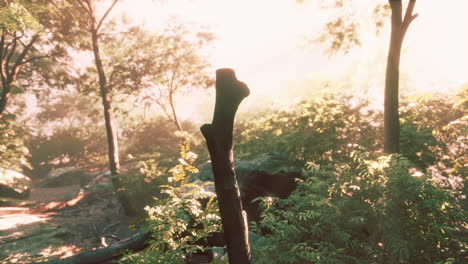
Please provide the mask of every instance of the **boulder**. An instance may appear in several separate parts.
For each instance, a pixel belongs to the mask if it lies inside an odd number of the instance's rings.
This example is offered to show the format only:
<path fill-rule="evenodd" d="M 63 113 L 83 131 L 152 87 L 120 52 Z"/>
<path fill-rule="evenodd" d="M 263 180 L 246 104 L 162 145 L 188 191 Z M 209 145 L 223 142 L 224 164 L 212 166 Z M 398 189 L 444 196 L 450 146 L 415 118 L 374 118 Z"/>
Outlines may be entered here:
<path fill-rule="evenodd" d="M 39 182 L 38 187 L 59 187 L 64 186 L 75 185 L 79 184 L 83 186 L 91 180 L 89 176 L 85 174 L 83 168 L 72 167 L 68 167 L 58 168 L 49 172 L 45 179 L 40 183 Z"/>
<path fill-rule="evenodd" d="M 4 197 L 18 199 L 26 199 L 29 195 L 32 184 L 31 179 L 21 173 L 12 170 L 4 169 L 0 168 L 0 197 Z"/>
<path fill-rule="evenodd" d="M 295 178 L 301 177 L 302 165 L 300 162 L 291 159 L 287 153 L 272 152 L 260 155 L 251 160 L 239 161 L 235 161 L 235 169 L 244 209 L 247 213 L 249 221 L 254 221 L 259 220 L 260 211 L 257 203 L 252 202 L 255 198 L 267 196 L 285 198 L 295 189 L 296 185 Z M 214 181 L 212 170 L 210 161 L 199 167 L 199 173 L 192 177 L 192 181 L 200 180 L 203 181 Z"/>

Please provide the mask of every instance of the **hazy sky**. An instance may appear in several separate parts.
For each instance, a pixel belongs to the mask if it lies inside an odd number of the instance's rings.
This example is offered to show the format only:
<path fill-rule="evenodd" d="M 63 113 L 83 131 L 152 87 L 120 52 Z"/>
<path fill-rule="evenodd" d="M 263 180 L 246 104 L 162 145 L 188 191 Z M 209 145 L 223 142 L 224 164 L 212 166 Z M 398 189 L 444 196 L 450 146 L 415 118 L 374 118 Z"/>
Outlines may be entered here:
<path fill-rule="evenodd" d="M 316 0 L 309 0 L 307 5 L 298 5 L 293 0 L 170 0 L 160 5 L 157 0 L 125 0 L 118 8 L 134 20 L 145 23 L 150 28 L 156 30 L 167 17 L 177 15 L 188 21 L 209 25 L 217 37 L 211 51 L 214 68 L 226 67 L 235 68 L 239 78 L 250 86 L 252 93 L 250 100 L 254 102 L 265 97 L 282 98 L 286 95 L 306 91 L 314 94 L 313 86 L 307 87 L 308 83 L 342 80 L 349 90 L 368 89 L 370 95 L 380 100 L 383 92 L 385 65 L 389 39 L 389 22 L 377 38 L 375 35 L 371 20 L 360 21 L 365 30 L 362 38 L 363 46 L 355 49 L 346 55 L 338 55 L 330 58 L 322 54 L 323 48 L 318 44 L 310 44 L 304 49 L 304 40 L 307 36 L 315 38 L 326 21 L 329 13 L 319 9 Z M 468 0 L 450 0 L 450 5 L 445 1 L 423 0 L 417 1 L 415 11 L 420 15 L 411 25 L 405 39 L 401 63 L 402 89 L 407 91 L 440 90 L 454 87 L 468 82 L 468 35 L 466 31 L 468 24 Z M 377 0 L 355 0 L 356 12 L 369 13 L 369 3 Z"/>

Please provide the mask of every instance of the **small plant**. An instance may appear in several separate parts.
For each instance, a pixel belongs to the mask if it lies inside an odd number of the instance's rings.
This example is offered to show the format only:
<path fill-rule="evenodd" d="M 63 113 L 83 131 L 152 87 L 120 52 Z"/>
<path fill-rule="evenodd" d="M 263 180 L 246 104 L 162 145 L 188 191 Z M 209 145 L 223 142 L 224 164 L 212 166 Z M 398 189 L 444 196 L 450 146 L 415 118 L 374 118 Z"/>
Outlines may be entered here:
<path fill-rule="evenodd" d="M 191 173 L 197 172 L 197 169 L 192 165 L 197 156 L 190 151 L 188 142 L 183 142 L 180 153 L 179 164 L 174 167 L 170 170 L 171 175 L 168 179 L 169 184 L 162 186 L 162 192 L 167 197 L 160 199 L 156 199 L 155 204 L 145 208 L 148 214 L 146 222 L 146 227 L 151 233 L 152 238 L 148 248 L 140 252 L 125 255 L 120 261 L 120 263 L 185 263 L 187 256 L 194 252 L 204 251 L 208 249 L 205 245 L 207 244 L 207 238 L 210 234 L 221 230 L 221 224 L 215 194 L 203 188 L 210 183 L 200 184 L 189 183 Z"/>

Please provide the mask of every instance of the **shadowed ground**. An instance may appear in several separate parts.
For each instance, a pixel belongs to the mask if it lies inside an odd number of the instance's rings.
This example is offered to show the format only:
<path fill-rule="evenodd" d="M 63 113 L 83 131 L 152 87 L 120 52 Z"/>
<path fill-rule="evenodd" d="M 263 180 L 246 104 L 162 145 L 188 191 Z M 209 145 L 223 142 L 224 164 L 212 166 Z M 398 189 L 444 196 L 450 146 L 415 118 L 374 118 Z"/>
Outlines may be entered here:
<path fill-rule="evenodd" d="M 120 204 L 112 194 L 111 188 L 85 192 L 79 185 L 52 188 L 33 188 L 29 200 L 33 205 L 28 207 L 24 206 L 14 207 L 0 207 L 0 263 L 36 262 L 58 257 L 63 258 L 73 256 L 80 252 L 108 246 L 130 235 L 132 231 L 128 228 L 130 220 L 124 215 Z"/>

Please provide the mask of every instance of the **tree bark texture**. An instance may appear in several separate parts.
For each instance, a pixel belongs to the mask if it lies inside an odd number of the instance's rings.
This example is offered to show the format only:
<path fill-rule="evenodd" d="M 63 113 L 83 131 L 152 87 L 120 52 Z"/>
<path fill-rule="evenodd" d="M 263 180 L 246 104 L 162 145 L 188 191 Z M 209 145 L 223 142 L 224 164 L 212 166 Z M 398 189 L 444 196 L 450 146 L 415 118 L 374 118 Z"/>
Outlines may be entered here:
<path fill-rule="evenodd" d="M 399 112 L 399 77 L 401 50 L 405 34 L 410 24 L 418 15 L 413 15 L 413 12 L 416 0 L 410 0 L 408 7 L 406 10 L 404 19 L 402 19 L 402 0 L 389 0 L 392 13 L 391 16 L 391 34 L 389 51 L 387 61 L 384 101 L 384 152 L 389 154 L 394 153 L 399 153 L 400 149 L 399 138 L 400 133 Z"/>
<path fill-rule="evenodd" d="M 206 140 L 211 159 L 217 197 L 222 221 L 229 259 L 229 263 L 236 264 L 246 264 L 250 263 L 250 249 L 248 239 L 248 225 L 245 212 L 243 211 L 239 188 L 237 182 L 234 169 L 234 161 L 232 148 L 233 144 L 233 125 L 236 112 L 242 100 L 249 95 L 250 92 L 246 84 L 237 80 L 235 73 L 232 69 L 218 69 L 216 72 L 216 100 L 212 124 L 206 124 L 201 127 L 201 131 Z"/>

